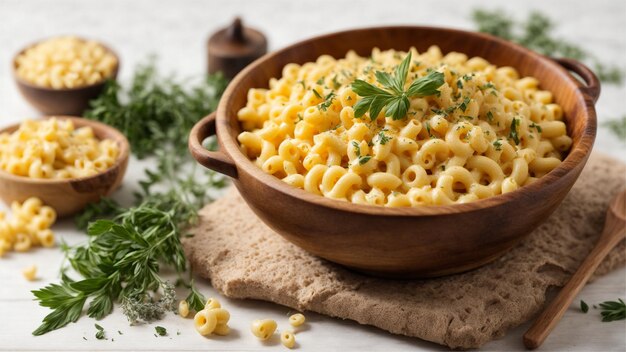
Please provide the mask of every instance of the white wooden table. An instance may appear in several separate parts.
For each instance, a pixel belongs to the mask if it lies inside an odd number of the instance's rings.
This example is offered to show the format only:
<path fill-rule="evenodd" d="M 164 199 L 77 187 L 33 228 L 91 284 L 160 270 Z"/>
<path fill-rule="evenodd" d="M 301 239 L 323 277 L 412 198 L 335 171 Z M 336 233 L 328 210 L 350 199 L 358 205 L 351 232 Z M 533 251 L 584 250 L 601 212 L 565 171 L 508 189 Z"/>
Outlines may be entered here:
<path fill-rule="evenodd" d="M 208 33 L 228 23 L 234 15 L 240 15 L 267 34 L 273 49 L 316 34 L 354 27 L 384 24 L 425 24 L 472 29 L 469 13 L 475 7 L 499 7 L 523 17 L 530 9 L 539 9 L 559 21 L 559 35 L 582 44 L 605 61 L 624 64 L 626 49 L 623 25 L 626 21 L 626 1 L 571 1 L 567 3 L 542 1 L 508 2 L 473 0 L 423 3 L 394 0 L 360 2 L 323 0 L 300 2 L 287 0 L 266 2 L 222 1 L 152 1 L 0 0 L 0 126 L 38 115 L 20 97 L 11 79 L 10 57 L 25 44 L 43 37 L 59 34 L 77 34 L 101 39 L 112 45 L 122 57 L 121 79 L 131 76 L 133 66 L 151 53 L 158 53 L 162 70 L 188 76 L 201 74 L 205 67 L 204 44 Z M 31 350 L 215 350 L 260 351 L 285 349 L 276 341 L 266 344 L 258 342 L 249 332 L 249 323 L 256 318 L 266 317 L 275 319 L 284 327 L 289 308 L 262 302 L 221 299 L 232 314 L 232 333 L 229 337 L 205 339 L 194 332 L 191 321 L 172 315 L 155 324 L 129 327 L 119 309 L 99 323 L 106 329 L 108 340 L 95 340 L 94 320 L 87 318 L 39 338 L 31 334 L 48 310 L 37 306 L 30 291 L 58 279 L 58 271 L 62 258 L 59 248 L 38 250 L 24 254 L 12 254 L 0 260 L 0 350 L 14 351 Z M 391 335 L 378 329 L 307 313 L 310 329 L 297 335 L 300 351 L 357 351 L 442 350 L 442 347 L 415 339 Z M 626 322 L 600 323 L 598 311 L 581 314 L 575 303 L 544 346 L 543 350 L 626 351 Z M 620 269 L 585 288 L 579 297 L 590 304 L 626 296 L 626 269 Z M 597 107 L 600 122 L 626 113 L 625 87 L 605 86 Z M 626 146 L 600 127 L 595 148 L 626 161 Z M 509 332 L 506 337 L 485 345 L 484 350 L 522 350 L 521 336 L 527 326 L 522 326 Z M 59 236 L 72 245 L 85 240 L 84 234 L 76 231 L 71 221 L 62 221 L 53 228 Z M 130 171 L 125 183 L 125 193 L 135 185 L 134 181 L 141 176 L 143 164 L 131 159 Z M 38 281 L 28 282 L 21 277 L 21 269 L 32 264 L 39 266 Z M 168 337 L 154 337 L 155 325 L 167 327 Z M 205 282 L 200 287 L 208 295 L 218 295 Z"/>

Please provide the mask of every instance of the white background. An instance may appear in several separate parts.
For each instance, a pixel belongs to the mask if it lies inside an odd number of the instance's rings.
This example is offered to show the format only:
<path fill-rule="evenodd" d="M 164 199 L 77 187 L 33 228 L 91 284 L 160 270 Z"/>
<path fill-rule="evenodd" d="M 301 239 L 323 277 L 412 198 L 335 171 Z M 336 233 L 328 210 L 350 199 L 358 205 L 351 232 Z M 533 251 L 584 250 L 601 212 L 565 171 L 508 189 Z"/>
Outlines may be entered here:
<path fill-rule="evenodd" d="M 605 62 L 626 65 L 626 39 L 623 28 L 626 21 L 626 2 L 622 1 L 466 1 L 328 1 L 182 1 L 64 0 L 58 1 L 0 0 L 0 126 L 38 115 L 18 94 L 11 77 L 11 58 L 23 46 L 40 38 L 60 34 L 75 34 L 99 39 L 111 45 L 121 57 L 121 79 L 129 79 L 135 64 L 153 53 L 160 57 L 159 66 L 166 72 L 188 77 L 202 74 L 205 69 L 205 42 L 209 33 L 226 24 L 237 14 L 267 34 L 272 50 L 311 36 L 341 29 L 388 24 L 424 24 L 471 29 L 470 13 L 474 7 L 501 8 L 521 18 L 533 9 L 539 9 L 558 22 L 558 35 L 581 45 Z M 36 305 L 29 291 L 56 280 L 62 257 L 58 248 L 38 250 L 24 254 L 12 254 L 0 260 L 0 350 L 264 350 L 285 350 L 276 340 L 266 344 L 258 342 L 249 332 L 249 323 L 256 318 L 275 318 L 281 327 L 286 326 L 289 309 L 268 303 L 222 299 L 225 306 L 231 310 L 233 333 L 228 337 L 206 339 L 195 333 L 191 321 L 171 315 L 157 324 L 129 327 L 119 309 L 99 323 L 107 330 L 108 341 L 95 340 L 94 320 L 86 318 L 61 330 L 37 338 L 30 334 L 48 311 Z M 391 335 L 378 329 L 307 313 L 309 329 L 297 335 L 298 349 L 306 351 L 353 351 L 438 350 L 442 347 L 415 339 Z M 544 346 L 543 350 L 626 350 L 626 322 L 600 323 L 597 310 L 582 315 L 574 304 Z M 580 296 L 590 304 L 625 296 L 626 290 L 626 269 L 620 269 L 585 288 Z M 626 88 L 605 85 L 597 107 L 599 122 L 626 114 Z M 595 149 L 626 160 L 626 145 L 600 126 Z M 485 345 L 484 350 L 522 350 L 521 337 L 527 325 L 509 332 L 505 338 Z M 53 228 L 59 236 L 71 244 L 83 241 L 84 235 L 75 230 L 71 221 L 62 221 Z M 132 159 L 123 193 L 129 194 L 144 165 Z M 31 283 L 21 278 L 21 269 L 32 264 L 39 266 L 38 280 Z M 162 325 L 168 329 L 169 337 L 154 337 L 154 325 Z M 201 287 L 209 295 L 218 295 L 204 282 Z"/>

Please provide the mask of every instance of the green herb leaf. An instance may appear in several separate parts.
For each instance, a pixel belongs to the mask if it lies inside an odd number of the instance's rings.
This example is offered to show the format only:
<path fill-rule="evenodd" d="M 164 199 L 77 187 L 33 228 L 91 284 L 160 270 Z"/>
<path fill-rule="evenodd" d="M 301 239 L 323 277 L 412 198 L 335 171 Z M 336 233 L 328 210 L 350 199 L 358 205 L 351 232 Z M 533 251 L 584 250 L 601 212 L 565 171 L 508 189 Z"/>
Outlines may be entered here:
<path fill-rule="evenodd" d="M 373 122 L 384 108 L 385 110 L 385 116 L 391 116 L 395 121 L 406 117 L 410 103 L 408 98 L 417 96 L 421 97 L 438 94 L 438 88 L 444 84 L 444 77 L 442 73 L 433 71 L 426 76 L 419 78 L 413 82 L 405 92 L 404 88 L 411 60 L 411 55 L 410 51 L 403 61 L 395 68 L 393 76 L 388 73 L 380 71 L 375 72 L 375 76 L 377 80 L 386 90 L 380 88 L 365 81 L 358 79 L 354 81 L 351 85 L 352 90 L 362 98 L 354 105 L 355 117 L 362 117 L 368 110 L 370 113 L 370 118 Z"/>
<path fill-rule="evenodd" d="M 510 126 L 509 137 L 511 140 L 512 138 L 516 145 L 519 145 L 520 141 L 518 131 L 519 121 L 517 118 L 513 118 Z"/>
<path fill-rule="evenodd" d="M 195 288 L 194 282 L 192 279 L 191 284 L 191 289 L 189 294 L 186 299 L 185 299 L 191 309 L 197 312 L 201 311 L 204 307 L 206 300 L 205 296 L 201 293 Z"/>
<path fill-rule="evenodd" d="M 167 334 L 167 329 L 161 326 L 157 326 L 156 325 L 155 330 L 159 336 L 166 336 Z"/>
<path fill-rule="evenodd" d="M 589 307 L 585 301 L 581 300 L 580 303 L 580 308 L 583 313 L 587 313 L 589 309 Z"/>
<path fill-rule="evenodd" d="M 607 301 L 599 304 L 601 310 L 602 322 L 608 322 L 626 319 L 626 305 L 622 299 L 618 299 L 618 301 Z"/>

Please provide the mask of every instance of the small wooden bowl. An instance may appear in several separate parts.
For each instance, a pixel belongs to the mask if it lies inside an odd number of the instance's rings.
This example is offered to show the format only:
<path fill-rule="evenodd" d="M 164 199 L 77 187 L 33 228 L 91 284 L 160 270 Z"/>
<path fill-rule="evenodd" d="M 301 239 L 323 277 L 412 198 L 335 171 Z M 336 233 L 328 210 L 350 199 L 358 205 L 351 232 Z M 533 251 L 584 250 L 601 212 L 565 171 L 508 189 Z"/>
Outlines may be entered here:
<path fill-rule="evenodd" d="M 130 147 L 126 137 L 115 129 L 102 123 L 81 118 L 66 116 L 56 116 L 60 119 L 68 119 L 72 121 L 76 128 L 85 127 L 91 127 L 97 139 L 112 139 L 119 145 L 120 154 L 115 164 L 103 172 L 89 177 L 57 180 L 53 179 L 36 179 L 18 176 L 0 170 L 0 197 L 7 205 L 14 201 L 22 202 L 30 197 L 39 197 L 45 204 L 54 208 L 59 217 L 72 215 L 85 208 L 87 204 L 96 202 L 101 198 L 109 195 L 120 186 L 126 171 L 129 159 Z M 0 130 L 0 133 L 7 132 L 12 132 L 18 129 L 18 124 Z"/>
<path fill-rule="evenodd" d="M 57 115 L 82 116 L 83 112 L 89 107 L 89 101 L 96 98 L 103 90 L 106 83 L 106 79 L 116 79 L 119 69 L 119 58 L 117 54 L 107 46 L 99 42 L 104 48 L 116 58 L 116 66 L 111 76 L 97 83 L 74 88 L 66 88 L 58 89 L 39 86 L 22 79 L 17 73 L 17 58 L 29 48 L 34 46 L 43 41 L 43 40 L 26 47 L 15 55 L 13 61 L 13 76 L 17 86 L 23 97 L 37 110 L 46 115 Z"/>
<path fill-rule="evenodd" d="M 232 80 L 221 100 L 216 114 L 208 116 L 196 125 L 190 134 L 190 151 L 200 164 L 232 177 L 236 186 L 252 210 L 271 228 L 293 243 L 316 255 L 360 271 L 388 277 L 428 277 L 462 272 L 495 260 L 511 248 L 549 216 L 562 201 L 578 177 L 590 154 L 596 133 L 596 115 L 594 105 L 600 93 L 599 81 L 592 71 L 577 61 L 566 59 L 553 60 L 510 42 L 485 34 L 443 28 L 402 26 L 349 30 L 310 39 L 265 56 L 251 64 Z M 543 89 L 550 90 L 564 111 L 568 132 L 573 139 L 571 151 L 559 166 L 537 181 L 512 192 L 466 204 L 412 208 L 391 208 L 354 204 L 322 197 L 290 186 L 273 176 L 265 173 L 241 152 L 237 138 L 242 129 L 236 117 L 238 110 L 246 105 L 248 89 L 267 87 L 270 77 L 280 77 L 285 64 L 310 62 L 325 54 L 340 58 L 352 49 L 362 56 L 370 56 L 372 48 L 406 50 L 414 45 L 421 53 L 432 45 L 438 45 L 444 54 L 455 50 L 471 57 L 480 56 L 498 66 L 513 66 L 524 76 L 533 76 L 539 79 Z M 210 152 L 202 147 L 201 140 L 216 132 L 219 140 L 220 152 Z M 567 70 L 577 73 L 586 83 L 576 80 Z"/>

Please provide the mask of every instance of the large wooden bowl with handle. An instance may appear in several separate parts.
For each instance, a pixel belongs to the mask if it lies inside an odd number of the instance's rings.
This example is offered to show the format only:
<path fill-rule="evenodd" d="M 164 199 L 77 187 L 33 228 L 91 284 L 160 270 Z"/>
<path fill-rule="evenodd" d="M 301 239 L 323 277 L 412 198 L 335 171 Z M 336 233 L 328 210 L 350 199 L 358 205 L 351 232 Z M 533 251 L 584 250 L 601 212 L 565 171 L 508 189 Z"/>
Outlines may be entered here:
<path fill-rule="evenodd" d="M 386 277 L 430 277 L 466 271 L 492 261 L 502 255 L 547 218 L 562 201 L 576 180 L 588 159 L 596 134 L 596 116 L 594 105 L 600 93 L 600 84 L 593 72 L 577 61 L 566 59 L 551 59 L 514 44 L 489 35 L 449 29 L 426 27 L 382 27 L 346 31 L 322 36 L 301 42 L 258 59 L 235 77 L 222 97 L 217 112 L 200 121 L 190 133 L 190 150 L 201 165 L 232 177 L 237 188 L 253 211 L 270 227 L 293 243 L 318 256 L 360 271 Z M 289 63 L 304 64 L 326 53 L 339 59 L 352 49 L 362 56 L 368 56 L 373 48 L 407 50 L 412 46 L 423 52 L 431 45 L 438 45 L 444 53 L 455 51 L 465 53 L 470 57 L 480 56 L 498 66 L 513 66 L 523 75 L 539 78 L 542 88 L 553 92 L 555 101 L 563 107 L 568 133 L 573 139 L 571 151 L 559 166 L 537 181 L 513 192 L 470 203 L 416 208 L 390 208 L 354 204 L 326 198 L 290 186 L 261 170 L 240 151 L 237 137 L 241 130 L 237 117 L 237 111 L 246 104 L 247 93 L 250 88 L 267 87 L 269 78 L 280 77 L 282 68 Z M 215 132 L 218 136 L 220 151 L 212 152 L 202 148 L 202 141 Z M 568 71 L 574 71 L 583 81 L 574 78 Z M 223 214 L 226 222 L 229 214 Z"/>

